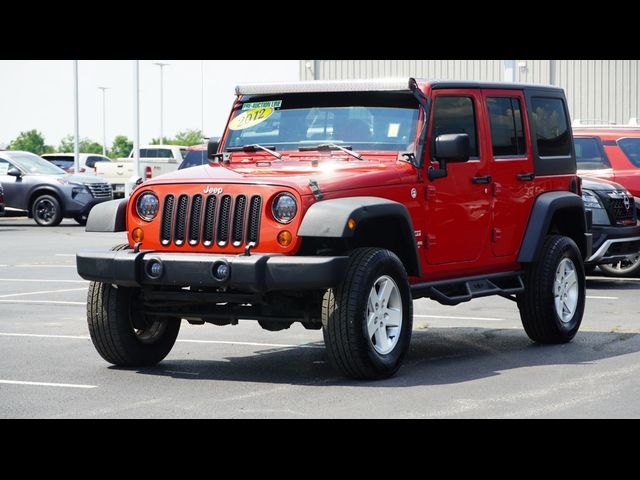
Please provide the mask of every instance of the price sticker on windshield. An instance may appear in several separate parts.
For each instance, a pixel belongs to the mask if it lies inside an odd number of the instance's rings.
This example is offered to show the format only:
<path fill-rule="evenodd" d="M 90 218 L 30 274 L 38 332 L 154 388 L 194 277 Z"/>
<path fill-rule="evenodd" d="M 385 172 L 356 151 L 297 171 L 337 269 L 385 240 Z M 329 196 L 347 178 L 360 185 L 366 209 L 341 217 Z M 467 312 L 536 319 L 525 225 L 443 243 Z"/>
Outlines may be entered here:
<path fill-rule="evenodd" d="M 275 111 L 273 107 L 263 107 L 259 108 L 255 108 L 244 112 L 236 117 L 230 122 L 229 127 L 230 130 L 241 130 L 253 127 L 268 119 Z"/>

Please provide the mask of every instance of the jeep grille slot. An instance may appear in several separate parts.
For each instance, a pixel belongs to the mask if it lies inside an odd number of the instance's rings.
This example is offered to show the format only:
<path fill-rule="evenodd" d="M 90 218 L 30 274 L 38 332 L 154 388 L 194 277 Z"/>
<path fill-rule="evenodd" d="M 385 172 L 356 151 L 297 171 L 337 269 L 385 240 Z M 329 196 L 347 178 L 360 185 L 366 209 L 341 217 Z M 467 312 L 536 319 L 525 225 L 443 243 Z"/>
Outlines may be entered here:
<path fill-rule="evenodd" d="M 227 245 L 229 238 L 229 228 L 231 208 L 232 200 L 230 195 L 225 195 L 221 197 L 219 214 L 218 217 L 217 240 L 217 244 L 223 247 Z"/>
<path fill-rule="evenodd" d="M 249 219 L 247 229 L 247 237 L 246 239 L 247 243 L 252 242 L 257 245 L 259 237 L 259 233 L 261 210 L 261 196 L 256 195 L 251 198 L 250 202 L 249 211 Z"/>
<path fill-rule="evenodd" d="M 160 229 L 160 241 L 163 246 L 175 245 L 182 246 L 186 243 L 193 247 L 200 245 L 207 247 L 215 246 L 240 248 L 246 243 L 252 242 L 257 245 L 260 233 L 260 225 L 262 213 L 262 197 L 258 195 L 249 196 L 241 193 L 237 195 L 227 194 L 219 196 L 213 194 L 207 195 L 198 192 L 192 196 L 188 194 L 168 194 L 163 199 Z"/>
<path fill-rule="evenodd" d="M 186 232 L 187 210 L 189 200 L 188 196 L 183 194 L 178 197 L 176 212 L 176 218 L 174 234 L 174 241 L 175 245 L 180 246 L 184 244 L 185 240 Z"/>
<path fill-rule="evenodd" d="M 205 204 L 205 209 L 203 225 L 202 240 L 204 246 L 210 246 L 213 244 L 214 236 L 215 218 L 217 201 L 217 197 L 215 195 L 211 195 L 207 197 Z"/>
<path fill-rule="evenodd" d="M 202 195 L 198 194 L 193 197 L 191 205 L 189 220 L 189 244 L 193 246 L 197 244 L 199 240 L 200 230 L 200 224 L 202 205 Z"/>
<path fill-rule="evenodd" d="M 245 195 L 240 195 L 236 197 L 235 204 L 233 219 L 232 236 L 232 242 L 233 246 L 237 247 L 242 245 L 243 241 L 244 227 L 246 207 L 246 200 L 247 200 Z"/>
<path fill-rule="evenodd" d="M 161 225 L 161 241 L 162 245 L 166 245 L 170 244 L 171 240 L 172 225 L 173 213 L 174 201 L 175 199 L 173 195 L 170 194 L 165 197 L 162 216 Z"/>

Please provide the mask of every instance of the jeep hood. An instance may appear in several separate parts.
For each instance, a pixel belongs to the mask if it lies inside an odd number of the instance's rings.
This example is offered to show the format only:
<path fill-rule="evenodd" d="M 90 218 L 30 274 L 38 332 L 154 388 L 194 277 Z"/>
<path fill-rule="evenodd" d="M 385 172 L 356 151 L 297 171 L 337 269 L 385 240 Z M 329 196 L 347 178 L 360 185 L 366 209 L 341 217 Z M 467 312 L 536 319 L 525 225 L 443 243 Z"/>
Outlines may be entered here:
<path fill-rule="evenodd" d="M 400 184 L 408 175 L 416 177 L 415 167 L 405 161 L 397 161 L 397 152 L 392 154 L 378 155 L 365 155 L 369 160 L 347 159 L 337 156 L 329 157 L 308 157 L 272 161 L 262 157 L 257 161 L 235 161 L 228 164 L 217 163 L 185 169 L 159 176 L 145 183 L 146 187 L 156 184 L 189 183 L 228 184 L 266 184 L 293 188 L 303 195 L 308 195 L 312 193 L 309 186 L 311 179 L 316 182 L 323 193 L 361 188 Z"/>

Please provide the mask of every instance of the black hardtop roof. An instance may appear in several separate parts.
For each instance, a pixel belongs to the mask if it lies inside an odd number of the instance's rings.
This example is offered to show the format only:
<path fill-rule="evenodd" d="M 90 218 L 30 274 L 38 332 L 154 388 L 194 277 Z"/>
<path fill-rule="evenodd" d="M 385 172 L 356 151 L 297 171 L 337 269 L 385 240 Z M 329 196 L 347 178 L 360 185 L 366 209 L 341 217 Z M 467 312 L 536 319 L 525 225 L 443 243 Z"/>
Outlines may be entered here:
<path fill-rule="evenodd" d="M 458 89 L 464 88 L 473 89 L 496 89 L 541 90 L 546 90 L 556 92 L 561 92 L 564 90 L 560 87 L 551 85 L 505 82 L 474 81 L 458 80 L 418 80 L 418 83 L 425 83 L 430 85 L 434 89 L 449 89 L 447 88 Z"/>

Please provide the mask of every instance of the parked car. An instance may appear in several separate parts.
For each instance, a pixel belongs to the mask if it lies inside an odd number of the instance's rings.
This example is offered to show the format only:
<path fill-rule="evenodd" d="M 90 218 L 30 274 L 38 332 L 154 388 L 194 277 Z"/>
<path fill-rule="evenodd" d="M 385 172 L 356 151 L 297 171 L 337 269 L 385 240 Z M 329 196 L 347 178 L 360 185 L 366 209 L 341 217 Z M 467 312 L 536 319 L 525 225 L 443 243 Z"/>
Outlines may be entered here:
<path fill-rule="evenodd" d="M 613 181 L 622 185 L 633 194 L 635 198 L 640 198 L 640 125 L 587 125 L 581 124 L 574 126 L 573 131 L 578 167 L 578 172 L 581 176 L 588 175 Z"/>
<path fill-rule="evenodd" d="M 0 151 L 0 182 L 4 186 L 5 206 L 26 211 L 40 226 L 54 226 L 59 224 L 63 218 L 74 218 L 79 224 L 85 224 L 89 212 L 95 205 L 113 199 L 110 185 L 99 178 L 88 175 L 71 175 L 48 161 L 30 152 L 18 151 Z"/>
<path fill-rule="evenodd" d="M 4 193 L 2 186 L 2 184 L 0 184 L 0 216 L 4 215 L 5 210 Z"/>
<path fill-rule="evenodd" d="M 408 350 L 412 329 L 412 299 L 427 297 L 449 306 L 492 294 L 516 301 L 526 334 L 537 343 L 569 343 L 579 330 L 585 305 L 584 260 L 591 256 L 592 244 L 580 188 L 564 90 L 553 86 L 455 81 L 404 80 L 328 81 L 243 85 L 236 87 L 236 99 L 219 147 L 209 149 L 220 161 L 164 175 L 136 186 L 129 198 L 97 206 L 88 218 L 87 231 L 127 231 L 127 243 L 104 251 L 81 251 L 76 255 L 78 275 L 90 281 L 87 312 L 88 326 L 95 348 L 106 361 L 121 366 L 153 365 L 161 361 L 173 347 L 183 318 L 194 324 L 232 325 L 247 318 L 274 332 L 298 322 L 308 329 L 322 329 L 330 363 L 344 375 L 357 378 L 385 378 L 397 372 Z"/>
<path fill-rule="evenodd" d="M 144 145 L 140 147 L 140 172 L 143 178 L 147 180 L 162 174 L 177 170 L 179 165 L 184 159 L 187 153 L 187 147 L 175 145 Z M 124 197 L 125 193 L 125 184 L 134 176 L 139 176 L 138 172 L 134 172 L 134 166 L 133 161 L 134 153 L 133 149 L 127 158 L 119 158 L 114 162 L 108 163 L 98 163 L 96 169 L 96 175 L 104 179 L 111 184 L 114 193 L 114 197 L 119 198 Z"/>
<path fill-rule="evenodd" d="M 586 210 L 591 211 L 592 217 L 593 253 L 585 263 L 585 269 L 591 274 L 597 266 L 608 276 L 625 277 L 637 276 L 640 269 L 640 227 L 638 223 L 637 209 L 631 193 L 623 185 L 597 178 L 582 177 L 582 196 Z"/>
<path fill-rule="evenodd" d="M 201 145 L 192 146 L 187 149 L 187 152 L 185 158 L 179 166 L 178 170 L 189 168 L 196 166 L 200 166 L 208 163 L 209 161 L 207 157 L 207 144 L 203 144 Z M 216 137 L 209 140 L 212 145 L 211 148 L 218 150 L 217 149 L 220 139 Z"/>
<path fill-rule="evenodd" d="M 101 162 L 111 162 L 110 158 L 102 155 L 81 153 L 79 156 L 79 173 L 95 174 L 96 170 L 96 163 Z M 51 153 L 42 155 L 40 156 L 69 173 L 74 173 L 74 153 Z"/>

